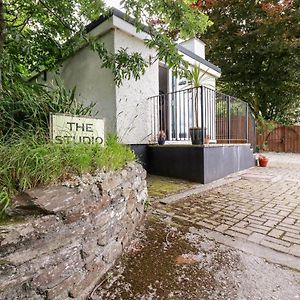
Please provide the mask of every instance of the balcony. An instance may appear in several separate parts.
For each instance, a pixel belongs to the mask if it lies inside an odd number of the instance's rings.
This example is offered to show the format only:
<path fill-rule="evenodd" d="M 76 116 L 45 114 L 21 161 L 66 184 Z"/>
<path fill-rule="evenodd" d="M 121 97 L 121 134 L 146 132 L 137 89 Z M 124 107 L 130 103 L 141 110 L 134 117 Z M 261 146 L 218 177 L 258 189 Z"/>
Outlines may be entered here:
<path fill-rule="evenodd" d="M 151 103 L 152 129 L 152 141 L 157 142 L 159 133 L 164 132 L 166 136 L 166 144 L 191 144 L 191 135 L 193 135 L 192 128 L 198 128 L 200 133 L 200 144 L 240 144 L 249 143 L 253 149 L 255 146 L 255 120 L 252 112 L 247 103 L 241 100 L 206 87 L 201 86 L 196 88 L 189 88 L 166 94 L 155 96 L 148 99 Z"/>

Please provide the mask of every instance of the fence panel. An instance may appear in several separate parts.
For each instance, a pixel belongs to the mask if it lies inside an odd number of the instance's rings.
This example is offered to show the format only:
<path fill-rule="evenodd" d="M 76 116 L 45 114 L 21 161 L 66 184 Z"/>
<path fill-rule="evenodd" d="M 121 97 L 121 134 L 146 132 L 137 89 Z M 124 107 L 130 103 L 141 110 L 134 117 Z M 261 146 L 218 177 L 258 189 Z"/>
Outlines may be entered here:
<path fill-rule="evenodd" d="M 260 150 L 276 152 L 283 152 L 300 153 L 300 126 L 287 126 L 277 125 L 272 130 L 266 131 L 257 135 L 257 145 Z"/>

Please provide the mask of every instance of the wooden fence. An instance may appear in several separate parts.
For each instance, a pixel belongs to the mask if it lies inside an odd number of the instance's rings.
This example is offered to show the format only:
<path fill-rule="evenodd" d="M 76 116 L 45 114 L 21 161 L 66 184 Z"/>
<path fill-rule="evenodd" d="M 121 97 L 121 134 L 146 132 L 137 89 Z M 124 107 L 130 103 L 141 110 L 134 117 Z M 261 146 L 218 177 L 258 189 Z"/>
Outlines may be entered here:
<path fill-rule="evenodd" d="M 255 137 L 255 121 L 253 117 L 249 113 L 248 118 L 248 124 L 245 116 L 231 116 L 229 124 L 228 122 L 228 118 L 221 117 L 217 116 L 216 121 L 216 133 L 217 143 L 250 143 L 253 148 L 254 148 L 256 144 Z"/>
<path fill-rule="evenodd" d="M 272 151 L 277 152 L 285 152 L 300 153 L 300 126 L 277 126 L 269 131 L 264 132 L 261 134 L 257 133 L 257 138 L 256 142 L 260 150 Z"/>

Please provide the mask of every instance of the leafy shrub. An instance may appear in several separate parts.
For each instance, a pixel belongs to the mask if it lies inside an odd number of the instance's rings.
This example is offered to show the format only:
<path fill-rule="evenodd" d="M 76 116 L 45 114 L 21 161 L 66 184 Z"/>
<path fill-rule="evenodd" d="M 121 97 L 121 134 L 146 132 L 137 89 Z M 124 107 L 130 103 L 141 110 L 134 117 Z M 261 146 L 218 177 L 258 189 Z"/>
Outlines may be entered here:
<path fill-rule="evenodd" d="M 49 118 L 50 112 L 59 113 L 67 113 L 75 115 L 92 115 L 93 104 L 86 106 L 78 102 L 75 97 L 75 88 L 71 91 L 66 90 L 58 80 L 52 88 L 32 82 L 28 82 L 19 77 L 6 78 L 3 91 L 0 98 L 0 219 L 15 193 L 41 185 L 48 185 L 64 179 L 73 174 L 80 175 L 87 172 L 91 173 L 98 169 L 111 170 L 116 170 L 122 167 L 129 161 L 134 160 L 134 153 L 128 148 L 118 143 L 117 138 L 113 136 L 108 136 L 105 147 L 98 144 L 80 144 L 72 143 L 56 144 L 49 141 Z"/>
<path fill-rule="evenodd" d="M 91 115 L 94 104 L 91 104 L 86 106 L 78 102 L 75 97 L 75 87 L 72 91 L 66 90 L 60 81 L 56 80 L 55 85 L 51 87 L 45 87 L 40 84 L 33 82 L 27 82 L 20 78 L 14 78 L 12 81 L 8 80 L 5 81 L 5 87 L 0 98 L 0 136 L 7 138 L 14 133 L 18 133 L 21 131 L 20 135 L 23 136 L 24 131 L 35 131 L 36 134 L 44 134 L 48 132 L 49 124 L 49 116 L 50 112 L 61 113 L 68 113 L 76 115 Z"/>

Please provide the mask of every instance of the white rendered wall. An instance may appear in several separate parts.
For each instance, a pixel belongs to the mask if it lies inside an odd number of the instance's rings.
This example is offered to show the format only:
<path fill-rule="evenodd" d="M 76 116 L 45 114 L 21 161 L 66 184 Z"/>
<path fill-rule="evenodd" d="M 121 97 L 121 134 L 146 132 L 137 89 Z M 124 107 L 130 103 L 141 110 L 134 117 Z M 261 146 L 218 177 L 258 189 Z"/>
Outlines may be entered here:
<path fill-rule="evenodd" d="M 158 60 L 146 69 L 145 74 L 136 82 L 133 77 L 129 80 L 124 80 L 121 86 L 117 87 L 114 82 L 112 72 L 107 69 L 101 68 L 101 62 L 97 53 L 91 51 L 87 45 L 77 52 L 63 63 L 60 73 L 62 80 L 67 88 L 72 89 L 76 86 L 76 98 L 83 103 L 96 103 L 94 110 L 98 113 L 96 116 L 105 119 L 105 133 L 116 133 L 121 142 L 128 144 L 139 144 L 148 143 L 153 139 L 152 135 L 153 121 L 153 103 L 148 100 L 148 98 L 159 94 L 159 75 L 158 71 L 159 65 Z M 126 33 L 118 29 L 113 28 L 100 38 L 110 52 L 114 52 L 121 48 L 128 48 L 129 52 L 137 51 L 141 53 L 144 59 L 149 62 L 150 57 L 154 58 L 155 54 L 155 50 L 148 49 L 142 40 Z M 47 83 L 50 84 L 54 82 L 55 75 L 51 72 L 47 72 Z M 95 28 L 91 33 L 95 32 L 99 28 Z"/>
<path fill-rule="evenodd" d="M 157 60 L 154 64 L 147 68 L 145 73 L 140 79 L 136 81 L 132 78 L 129 80 L 125 80 L 121 86 L 116 88 L 117 129 L 117 133 L 122 142 L 128 144 L 139 144 L 148 143 L 152 140 L 153 113 L 152 115 L 153 104 L 148 99 L 148 98 L 159 94 L 159 64 Z M 127 47 L 129 52 L 137 51 L 141 53 L 143 58 L 149 63 L 149 57 L 155 58 L 155 50 L 147 48 L 142 40 L 136 38 L 120 30 L 115 31 L 114 39 L 115 51 L 122 47 Z"/>
<path fill-rule="evenodd" d="M 197 38 L 194 38 L 190 39 L 181 43 L 180 44 L 187 49 L 199 56 L 205 59 L 205 43 L 199 39 Z"/>
<path fill-rule="evenodd" d="M 97 53 L 90 50 L 89 47 L 85 47 L 78 52 L 73 56 L 64 62 L 61 72 L 62 77 L 66 86 L 67 87 L 72 88 L 76 86 L 77 97 L 81 102 L 89 104 L 90 103 L 96 103 L 94 110 L 97 112 L 97 117 L 104 118 L 105 120 L 105 132 L 107 133 L 116 131 L 116 115 L 115 92 L 115 86 L 111 70 L 107 69 L 101 68 L 101 62 Z M 114 47 L 113 31 L 111 31 L 101 38 L 101 42 L 104 42 L 109 51 L 113 51 Z"/>
<path fill-rule="evenodd" d="M 85 104 L 95 103 L 94 112 L 96 116 L 105 120 L 105 134 L 116 132 L 116 90 L 111 70 L 107 69 L 101 68 L 101 61 L 97 53 L 90 50 L 89 46 L 85 46 L 85 47 L 76 52 L 73 56 L 64 61 L 58 75 L 57 75 L 52 72 L 47 72 L 47 84 L 51 85 L 55 85 L 55 78 L 61 77 L 66 88 L 70 89 L 70 90 L 76 87 L 76 99 Z M 101 37 L 101 41 L 105 43 L 105 45 L 109 51 L 114 51 L 114 43 L 113 30 L 111 30 Z M 41 81 L 43 74 L 38 81 Z"/>
<path fill-rule="evenodd" d="M 209 74 L 205 74 L 201 79 L 200 81 L 200 85 L 202 85 L 208 88 L 215 90 L 216 86 L 216 77 L 212 76 L 214 75 Z"/>

